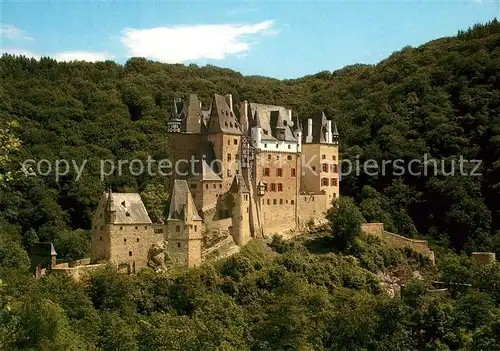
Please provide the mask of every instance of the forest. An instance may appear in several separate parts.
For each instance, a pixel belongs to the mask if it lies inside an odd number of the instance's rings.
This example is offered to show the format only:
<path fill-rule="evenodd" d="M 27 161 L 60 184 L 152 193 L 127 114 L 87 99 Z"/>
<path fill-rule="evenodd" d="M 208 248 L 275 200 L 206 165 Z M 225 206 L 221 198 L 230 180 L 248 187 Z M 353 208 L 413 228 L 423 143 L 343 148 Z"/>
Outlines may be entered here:
<path fill-rule="evenodd" d="M 58 62 L 49 58 L 36 59 L 7 55 L 0 57 L 0 274 L 0 349 L 87 350 L 185 349 L 258 350 L 285 349 L 311 350 L 332 349 L 488 349 L 500 347 L 499 266 L 476 267 L 465 257 L 473 251 L 493 251 L 500 257 L 500 22 L 495 20 L 415 48 L 407 46 L 376 65 L 356 65 L 287 81 L 247 75 L 214 66 L 170 65 L 133 57 L 122 66 L 114 62 Z M 160 219 L 169 191 L 160 177 L 117 175 L 100 182 L 98 160 L 168 158 L 166 124 L 174 98 L 196 92 L 207 110 L 214 93 L 232 94 L 236 102 L 246 100 L 290 107 L 302 121 L 321 109 L 339 125 L 341 158 L 354 161 L 412 160 L 430 157 L 449 170 L 457 159 L 480 160 L 480 176 L 435 174 L 395 175 L 391 170 L 375 176 L 363 173 L 348 175 L 341 180 L 341 197 L 352 198 L 351 211 L 364 221 L 383 222 L 388 230 L 409 237 L 427 238 L 439 253 L 437 269 L 429 274 L 449 282 L 470 282 L 470 290 L 438 295 L 422 281 L 411 281 L 405 290 L 412 298 L 390 299 L 383 295 L 373 273 L 393 267 L 416 265 L 412 253 L 395 251 L 361 237 L 342 249 L 328 239 L 322 245 L 326 252 L 315 252 L 306 243 L 286 244 L 276 239 L 268 246 L 255 244 L 227 261 L 165 276 L 146 271 L 133 277 L 120 276 L 111 267 L 90 277 L 83 285 L 55 275 L 36 281 L 29 277 L 27 252 L 36 241 L 53 241 L 60 259 L 66 261 L 86 257 L 90 250 L 90 219 L 103 189 L 140 192 L 152 216 Z M 80 179 L 73 170 L 56 181 L 55 173 L 27 177 L 19 168 L 26 159 L 88 161 L 86 172 Z"/>

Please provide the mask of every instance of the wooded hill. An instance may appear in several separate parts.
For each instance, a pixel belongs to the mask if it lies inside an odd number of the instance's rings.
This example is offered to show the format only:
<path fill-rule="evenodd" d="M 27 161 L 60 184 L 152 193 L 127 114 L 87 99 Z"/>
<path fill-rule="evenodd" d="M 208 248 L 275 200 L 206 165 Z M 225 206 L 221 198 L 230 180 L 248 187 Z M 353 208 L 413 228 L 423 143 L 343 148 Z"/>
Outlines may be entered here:
<path fill-rule="evenodd" d="M 47 58 L 38 60 L 4 55 L 0 60 L 0 124 L 16 120 L 20 126 L 13 130 L 23 144 L 8 169 L 15 170 L 15 163 L 30 159 L 67 159 L 81 162 L 88 158 L 87 171 L 78 182 L 73 172 L 56 182 L 54 176 L 18 177 L 0 190 L 0 221 L 3 230 L 22 236 L 25 249 L 35 240 L 54 240 L 61 258 L 74 259 L 88 254 L 90 218 L 102 190 L 111 184 L 116 191 L 140 190 L 152 212 L 161 213 L 162 202 L 168 192 L 162 185 L 162 179 L 127 175 L 110 179 L 104 183 L 99 181 L 98 168 L 100 159 L 168 158 L 166 122 L 174 98 L 196 92 L 207 109 L 213 93 L 231 93 L 236 101 L 245 100 L 289 106 L 303 121 L 320 109 L 337 122 L 341 136 L 341 153 L 343 159 L 377 160 L 422 159 L 424 154 L 448 164 L 462 155 L 465 160 L 482 160 L 481 176 L 404 176 L 393 176 L 390 170 L 383 176 L 348 176 L 341 181 L 341 194 L 355 197 L 367 221 L 383 221 L 389 230 L 406 236 L 427 235 L 458 250 L 493 250 L 500 253 L 500 23 L 495 20 L 485 25 L 478 25 L 453 37 L 438 39 L 416 48 L 406 47 L 376 65 L 353 65 L 334 72 L 326 72 L 291 80 L 279 80 L 255 76 L 245 76 L 231 70 L 210 66 L 204 67 L 162 64 L 137 58 L 131 59 L 122 66 L 111 61 L 94 63 L 76 62 L 66 63 Z"/>

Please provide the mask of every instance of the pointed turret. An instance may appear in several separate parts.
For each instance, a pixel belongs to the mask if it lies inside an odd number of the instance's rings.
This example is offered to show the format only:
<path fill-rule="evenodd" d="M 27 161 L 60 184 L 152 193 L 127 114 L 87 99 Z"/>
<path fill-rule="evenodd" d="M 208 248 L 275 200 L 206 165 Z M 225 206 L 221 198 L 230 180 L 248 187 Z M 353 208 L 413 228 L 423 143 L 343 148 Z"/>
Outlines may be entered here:
<path fill-rule="evenodd" d="M 339 139 L 339 135 L 336 122 L 335 124 L 334 122 L 333 127 L 332 140 L 333 144 L 338 144 Z"/>

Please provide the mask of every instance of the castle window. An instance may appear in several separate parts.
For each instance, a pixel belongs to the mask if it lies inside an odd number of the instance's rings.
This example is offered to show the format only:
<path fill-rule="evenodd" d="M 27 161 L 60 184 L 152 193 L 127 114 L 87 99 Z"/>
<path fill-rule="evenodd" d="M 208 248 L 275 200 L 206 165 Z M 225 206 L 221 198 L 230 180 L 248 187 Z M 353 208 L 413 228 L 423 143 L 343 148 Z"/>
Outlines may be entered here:
<path fill-rule="evenodd" d="M 312 171 L 315 171 L 316 170 L 315 166 L 310 167 L 312 168 Z"/>
<path fill-rule="evenodd" d="M 228 127 L 228 124 L 226 120 L 225 125 L 225 127 Z M 223 113 L 222 109 L 221 112 Z"/>
<path fill-rule="evenodd" d="M 181 247 L 181 243 L 179 241 L 177 244 L 178 249 L 179 248 Z"/>
<path fill-rule="evenodd" d="M 267 199 L 267 205 L 270 205 L 270 199 Z"/>
<path fill-rule="evenodd" d="M 283 169 L 281 168 L 277 168 L 276 170 L 276 174 L 278 177 L 282 177 L 283 175 Z"/>
<path fill-rule="evenodd" d="M 268 154 L 268 160 L 271 160 L 271 156 L 272 155 Z"/>
<path fill-rule="evenodd" d="M 278 183 L 278 191 L 281 191 L 279 192 L 283 191 L 283 184 L 282 183 Z"/>
<path fill-rule="evenodd" d="M 227 175 L 229 178 L 232 174 L 230 169 L 228 169 L 227 171 Z"/>
<path fill-rule="evenodd" d="M 132 256 L 132 251 L 129 251 L 129 256 Z"/>
<path fill-rule="evenodd" d="M 334 192 L 333 197 L 336 198 L 337 196 L 336 192 L 335 194 Z"/>
<path fill-rule="evenodd" d="M 274 191 L 272 192 L 276 191 L 276 185 L 277 184 L 273 183 L 271 185 L 271 191 Z"/>
<path fill-rule="evenodd" d="M 322 172 L 328 172 L 328 164 L 324 163 L 326 164 L 322 164 Z"/>
<path fill-rule="evenodd" d="M 249 213 L 249 207 L 247 207 L 246 210 L 247 213 Z"/>
<path fill-rule="evenodd" d="M 120 230 L 123 230 L 123 228 L 124 227 L 120 226 Z"/>
<path fill-rule="evenodd" d="M 326 155 L 322 155 L 322 159 L 326 159 Z"/>
<path fill-rule="evenodd" d="M 266 183 L 264 183 L 264 191 L 267 192 L 268 190 L 268 184 Z"/>
<path fill-rule="evenodd" d="M 270 174 L 270 169 L 268 168 L 264 168 L 264 176 L 269 176 Z"/>
<path fill-rule="evenodd" d="M 276 205 L 277 203 L 277 199 L 273 199 L 273 205 Z"/>
<path fill-rule="evenodd" d="M 208 183 L 207 185 L 206 183 L 206 189 L 210 188 L 209 187 Z"/>
<path fill-rule="evenodd" d="M 219 184 L 219 188 L 222 189 L 222 184 Z"/>
<path fill-rule="evenodd" d="M 337 179 L 335 178 L 331 178 L 330 182 L 331 186 L 337 186 Z"/>
<path fill-rule="evenodd" d="M 338 173 L 338 165 L 336 164 L 332 164 L 331 167 L 331 172 L 334 173 Z"/>
<path fill-rule="evenodd" d="M 147 230 L 149 228 L 146 226 L 143 228 Z"/>
<path fill-rule="evenodd" d="M 264 146 L 264 148 L 267 148 L 267 143 L 265 143 Z"/>
<path fill-rule="evenodd" d="M 194 226 L 194 230 L 196 233 L 197 229 L 197 225 Z"/>
<path fill-rule="evenodd" d="M 100 214 L 99 217 L 102 218 L 102 214 Z"/>
<path fill-rule="evenodd" d="M 102 227 L 101 225 L 100 230 L 103 230 L 103 226 Z"/>
<path fill-rule="evenodd" d="M 280 158 L 279 154 L 278 156 L 277 154 L 276 159 L 279 160 Z"/>
<path fill-rule="evenodd" d="M 227 144 L 230 145 L 231 144 L 230 141 L 229 139 Z"/>
<path fill-rule="evenodd" d="M 296 170 L 297 169 L 293 168 L 291 170 L 291 175 L 292 177 L 296 177 Z"/>
<path fill-rule="evenodd" d="M 294 204 L 294 200 L 292 200 L 289 202 L 293 205 Z"/>
<path fill-rule="evenodd" d="M 124 243 L 126 243 L 127 239 L 125 237 L 124 239 Z"/>
<path fill-rule="evenodd" d="M 285 203 L 288 204 L 288 200 L 286 200 Z"/>
<path fill-rule="evenodd" d="M 231 161 L 231 155 L 229 152 L 227 155 L 227 161 Z"/>
<path fill-rule="evenodd" d="M 136 240 L 138 243 L 140 241 L 138 237 Z"/>
<path fill-rule="evenodd" d="M 178 224 L 176 227 L 176 232 L 180 232 L 180 227 Z"/>
<path fill-rule="evenodd" d="M 291 149 L 291 145 L 288 145 L 288 149 Z"/>
<path fill-rule="evenodd" d="M 101 242 L 103 240 L 101 236 L 99 239 Z"/>
<path fill-rule="evenodd" d="M 279 146 L 278 142 L 277 144 L 276 142 L 276 148 L 280 147 Z"/>
<path fill-rule="evenodd" d="M 283 205 L 283 199 L 280 199 L 280 205 Z"/>
<path fill-rule="evenodd" d="M 135 226 L 135 229 L 138 230 L 138 226 Z"/>
<path fill-rule="evenodd" d="M 311 201 L 314 202 L 315 197 L 313 197 L 315 196 L 311 197 Z"/>
<path fill-rule="evenodd" d="M 163 233 L 163 229 L 156 229 L 154 230 L 155 234 L 159 234 Z"/>
<path fill-rule="evenodd" d="M 121 205 L 125 207 L 126 205 L 125 201 L 122 201 Z"/>
<path fill-rule="evenodd" d="M 329 184 L 328 178 L 322 178 L 321 183 L 322 186 L 328 186 Z"/>
<path fill-rule="evenodd" d="M 244 195 L 244 200 L 247 201 L 248 199 L 248 195 Z"/>
<path fill-rule="evenodd" d="M 126 212 L 126 217 L 130 217 L 130 213 L 128 212 Z"/>
<path fill-rule="evenodd" d="M 292 160 L 292 156 L 290 155 L 288 155 L 287 158 L 287 160 Z"/>
<path fill-rule="evenodd" d="M 235 160 L 239 160 L 239 154 L 235 154 Z"/>
<path fill-rule="evenodd" d="M 191 183 L 190 186 L 192 189 L 196 189 L 197 188 L 197 184 L 195 183 Z"/>
<path fill-rule="evenodd" d="M 94 229 L 97 229 L 97 226 L 95 226 Z"/>
<path fill-rule="evenodd" d="M 333 154 L 332 158 L 335 162 L 336 159 L 336 156 L 334 155 Z"/>
<path fill-rule="evenodd" d="M 268 135 L 268 132 L 265 128 L 263 131 L 264 135 Z"/>
<path fill-rule="evenodd" d="M 233 128 L 233 124 L 234 123 L 230 122 L 230 127 Z M 227 116 L 227 111 L 226 114 Z"/>
<path fill-rule="evenodd" d="M 215 189 L 216 188 L 216 184 L 213 184 L 213 188 Z"/>
<path fill-rule="evenodd" d="M 233 140 L 234 145 L 237 145 L 238 144 L 238 140 L 236 139 Z"/>

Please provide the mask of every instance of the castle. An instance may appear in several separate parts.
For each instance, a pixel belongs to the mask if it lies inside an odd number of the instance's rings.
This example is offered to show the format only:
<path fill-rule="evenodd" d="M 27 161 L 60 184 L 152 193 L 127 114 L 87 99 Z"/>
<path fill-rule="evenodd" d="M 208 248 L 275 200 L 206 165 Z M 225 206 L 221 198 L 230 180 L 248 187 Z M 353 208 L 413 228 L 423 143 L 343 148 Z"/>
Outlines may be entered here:
<path fill-rule="evenodd" d="M 171 192 L 168 215 L 164 224 L 153 224 L 138 194 L 104 192 L 92 222 L 92 253 L 91 262 L 110 261 L 125 271 L 134 272 L 147 265 L 151 248 L 165 240 L 165 251 L 173 265 L 192 267 L 202 262 L 202 242 L 205 235 L 215 228 L 228 232 L 236 245 L 243 246 L 252 238 L 266 237 L 292 230 L 314 218 L 323 217 L 333 199 L 339 196 L 338 151 L 339 136 L 336 125 L 322 113 L 309 117 L 305 131 L 296 116 L 293 120 L 290 108 L 243 101 L 239 106 L 239 120 L 236 116 L 232 95 L 214 95 L 209 111 L 204 111 L 197 95 L 191 94 L 186 102 L 176 98 L 173 105 L 171 117 L 168 122 L 169 159 L 176 169 L 166 181 Z"/>

